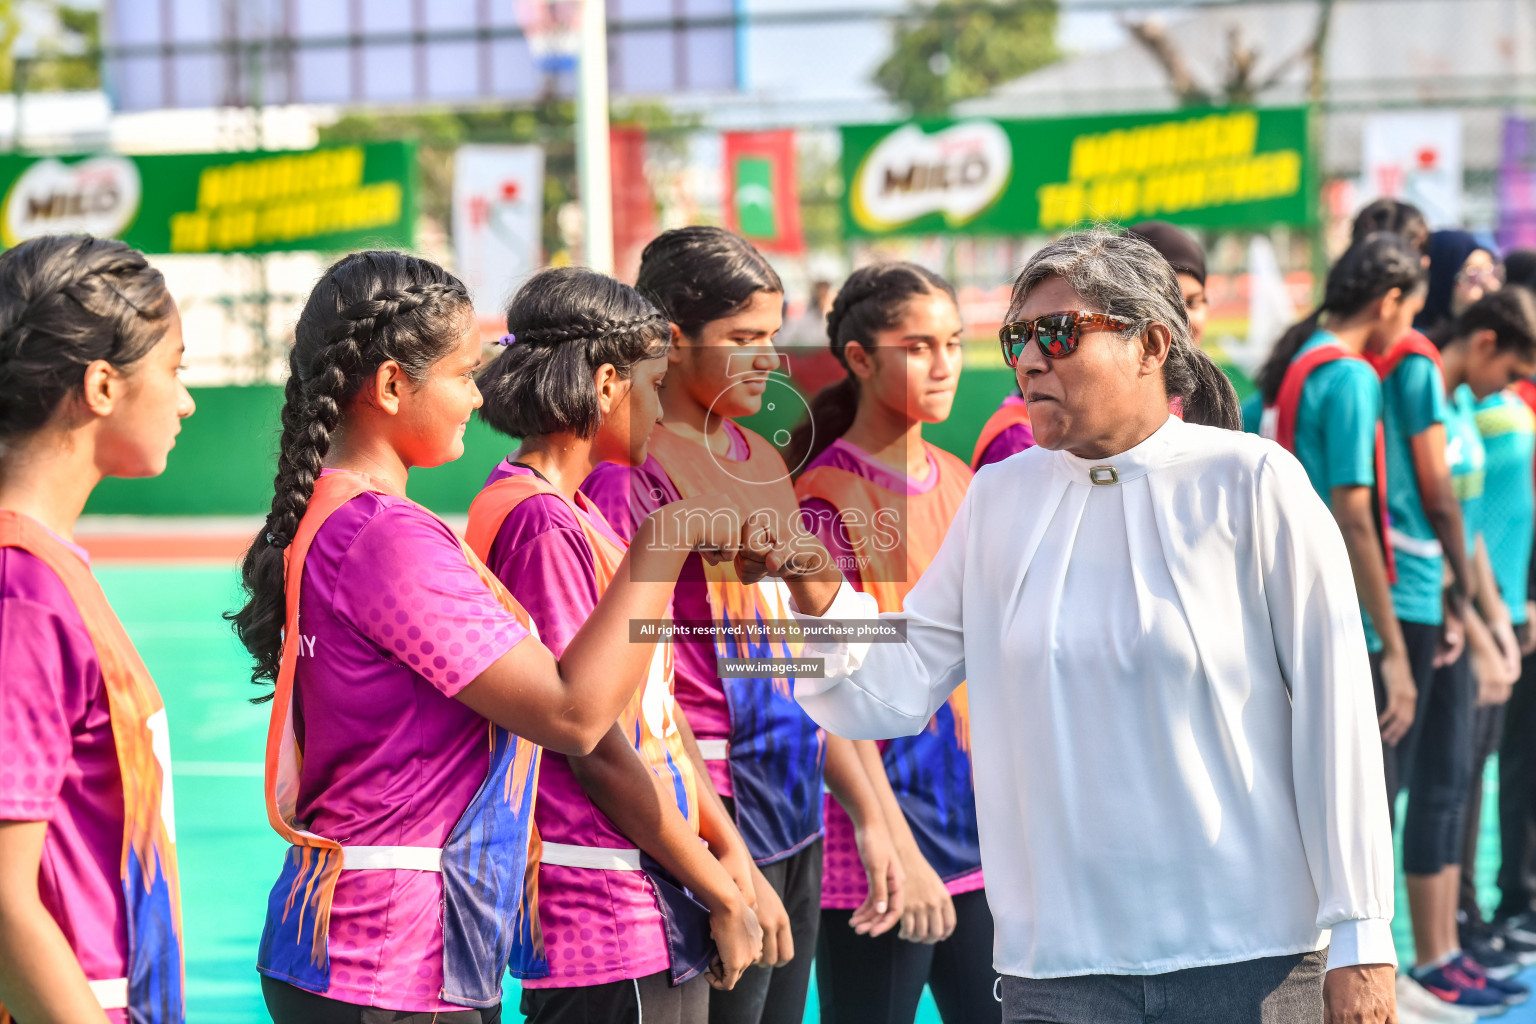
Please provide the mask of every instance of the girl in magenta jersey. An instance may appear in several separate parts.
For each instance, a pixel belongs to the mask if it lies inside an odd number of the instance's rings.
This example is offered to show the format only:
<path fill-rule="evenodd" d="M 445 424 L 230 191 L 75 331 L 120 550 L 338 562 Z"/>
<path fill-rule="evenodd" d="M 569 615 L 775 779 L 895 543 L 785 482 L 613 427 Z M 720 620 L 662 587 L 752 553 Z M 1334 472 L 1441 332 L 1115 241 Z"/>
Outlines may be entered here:
<path fill-rule="evenodd" d="M 276 683 L 266 771 L 269 822 L 290 845 L 271 896 L 257 963 L 269 1011 L 277 1023 L 373 1020 L 369 1007 L 391 1010 L 395 1021 L 498 1022 L 502 972 L 534 978 L 547 972 L 536 907 L 537 837 L 531 818 L 541 744 L 564 753 L 588 754 L 618 717 L 651 663 L 652 644 L 629 642 L 628 621 L 660 617 L 686 549 L 707 545 L 713 558 L 734 556 L 736 540 L 703 521 L 687 523 L 670 511 L 648 520 L 607 591 L 558 659 L 535 638 L 529 616 L 442 521 L 404 496 L 408 469 L 438 465 L 463 454 L 462 433 L 480 398 L 474 379 L 481 348 L 464 286 L 433 263 L 390 251 L 344 256 L 315 285 L 296 328 L 272 511 L 243 564 L 248 603 L 231 617 L 255 661 L 254 681 Z"/>
<path fill-rule="evenodd" d="M 551 972 L 547 978 L 525 980 L 522 1011 L 529 1022 L 646 1020 L 649 1024 L 706 1024 L 710 994 L 703 970 L 714 960 L 710 982 L 728 989 L 762 951 L 756 916 L 729 873 L 698 839 L 696 772 L 683 746 L 673 699 L 670 650 L 659 647 L 646 683 L 590 756 L 543 758 L 536 821 L 544 845 L 539 874 L 539 911 Z M 594 608 L 627 545 L 577 487 L 599 463 L 639 464 L 660 411 L 659 393 L 670 335 L 666 319 L 631 287 L 585 269 L 545 270 L 522 287 L 509 308 L 504 350 L 480 377 L 483 420 L 522 443 L 492 474 L 470 510 L 467 539 L 530 614 L 544 642 L 559 655 Z"/>
<path fill-rule="evenodd" d="M 827 323 L 832 350 L 847 371 L 846 381 L 824 388 L 790 442 L 787 462 L 806 465 L 795 486 L 810 525 L 853 585 L 875 596 L 881 611 L 900 612 L 904 597 L 933 559 L 960 507 L 973 474 L 962 461 L 923 440 L 922 424 L 948 418 L 961 370 L 961 324 L 953 290 L 944 279 L 910 263 L 867 266 L 851 275 L 839 293 Z M 848 816 L 830 799 L 827 804 L 826 856 L 817 975 L 822 1020 L 834 1024 L 871 1020 L 911 1024 L 925 985 L 930 985 L 946 1024 L 969 1024 L 1001 1019 L 991 962 L 993 923 L 984 892 L 969 746 L 968 700 L 963 682 L 918 736 L 853 744 L 882 807 L 903 868 L 903 911 L 899 933 L 862 935 L 859 909 L 868 893 Z"/>
<path fill-rule="evenodd" d="M 698 766 L 702 833 L 744 889 L 754 892 L 764 935 L 764 966 L 748 971 L 732 991 L 711 993 L 710 1020 L 716 1024 L 798 1024 L 802 1020 L 820 913 L 823 777 L 851 806 L 871 875 L 870 916 L 879 924 L 893 923 L 900 904 L 891 891 L 896 865 L 877 800 L 862 771 L 841 772 L 835 766 L 857 760 L 835 756 L 842 741 L 821 732 L 791 700 L 791 681 L 782 676 L 721 674 L 723 659 L 741 658 L 757 664 L 794 654 L 783 642 L 738 641 L 722 630 L 711 639 L 674 645 L 679 726 Z M 599 465 L 581 488 L 623 534 L 652 509 L 706 492 L 726 496 L 716 511 L 730 521 L 765 514 L 787 532 L 799 513 L 788 470 L 775 445 L 733 421 L 758 411 L 781 360 L 771 341 L 781 324 L 783 285 L 762 256 L 741 238 L 718 228 L 692 227 L 663 233 L 643 252 L 637 287 L 672 323 L 672 343 L 661 397 L 662 417 L 640 466 Z M 784 586 L 751 584 L 691 559 L 680 576 L 672 607 L 676 621 L 696 625 L 790 618 Z"/>
<path fill-rule="evenodd" d="M 154 684 L 90 573 L 88 555 L 71 541 L 76 521 L 96 484 L 104 478 L 158 476 L 193 401 L 177 377 L 184 349 L 178 311 L 160 273 L 123 243 L 69 235 L 28 240 L 0 255 L 0 1021 L 10 1014 L 29 1024 L 179 1024 L 184 1018 L 182 952 L 167 718 Z"/>

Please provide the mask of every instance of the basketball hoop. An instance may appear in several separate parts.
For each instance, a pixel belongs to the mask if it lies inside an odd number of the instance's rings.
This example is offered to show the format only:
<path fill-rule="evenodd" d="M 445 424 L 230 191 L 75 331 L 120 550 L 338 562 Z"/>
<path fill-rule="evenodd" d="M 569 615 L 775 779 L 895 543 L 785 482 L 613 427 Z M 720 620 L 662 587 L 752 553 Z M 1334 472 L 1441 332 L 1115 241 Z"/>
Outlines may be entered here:
<path fill-rule="evenodd" d="M 580 24 L 583 0 L 516 0 L 517 21 L 523 31 L 536 65 L 545 75 L 574 70 L 580 46 Z"/>

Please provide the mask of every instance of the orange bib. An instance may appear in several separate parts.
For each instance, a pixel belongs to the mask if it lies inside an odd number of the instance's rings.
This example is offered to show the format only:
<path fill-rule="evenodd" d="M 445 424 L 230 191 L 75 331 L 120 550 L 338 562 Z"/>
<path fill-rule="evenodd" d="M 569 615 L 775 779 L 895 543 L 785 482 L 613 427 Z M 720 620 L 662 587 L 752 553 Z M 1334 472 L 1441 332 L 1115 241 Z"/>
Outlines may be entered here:
<path fill-rule="evenodd" d="M 124 821 L 120 871 L 128 921 L 128 970 L 126 1003 L 97 994 L 105 1007 L 109 1001 L 130 1011 L 131 1020 L 145 1024 L 174 1024 L 184 1019 L 184 974 L 179 891 L 171 791 L 169 737 L 164 705 L 152 678 L 90 571 L 79 556 L 28 516 L 0 509 L 0 547 L 16 547 L 37 557 L 59 577 L 79 612 L 96 653 L 106 692 L 123 791 Z M 90 979 L 121 988 L 123 979 Z M 0 1020 L 9 1020 L 2 1006 Z"/>

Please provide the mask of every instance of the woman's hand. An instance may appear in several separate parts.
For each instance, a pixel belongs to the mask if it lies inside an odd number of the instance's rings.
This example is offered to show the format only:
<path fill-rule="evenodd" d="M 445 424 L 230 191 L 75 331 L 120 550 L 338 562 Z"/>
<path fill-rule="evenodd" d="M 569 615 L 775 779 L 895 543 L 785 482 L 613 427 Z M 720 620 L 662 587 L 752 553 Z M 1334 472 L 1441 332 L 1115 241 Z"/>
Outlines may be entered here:
<path fill-rule="evenodd" d="M 779 896 L 759 869 L 754 864 L 752 871 L 756 900 L 756 915 L 762 930 L 762 950 L 760 958 L 757 962 L 759 966 L 778 967 L 786 966 L 794 957 L 795 952 L 789 917 Z"/>
<path fill-rule="evenodd" d="M 948 938 L 956 926 L 956 916 L 952 900 L 941 879 L 924 858 L 915 853 L 904 860 L 903 908 L 899 938 L 907 941 L 935 944 Z"/>
<path fill-rule="evenodd" d="M 1380 671 L 1386 698 L 1386 706 L 1378 718 L 1383 741 L 1389 745 L 1394 745 L 1400 741 L 1412 725 L 1416 710 L 1417 692 L 1406 650 L 1384 650 L 1381 656 Z"/>
<path fill-rule="evenodd" d="M 1346 966 L 1327 971 L 1324 982 L 1324 1024 L 1397 1024 L 1398 1018 L 1395 997 L 1395 970 L 1391 965 L 1372 964 Z"/>
<path fill-rule="evenodd" d="M 904 872 L 887 827 L 882 819 L 855 828 L 855 840 L 868 883 L 868 892 L 863 904 L 853 912 L 849 922 L 858 934 L 874 937 L 884 934 L 902 919 Z"/>
<path fill-rule="evenodd" d="M 763 952 L 764 933 L 755 913 L 744 898 L 738 897 L 729 904 L 712 910 L 710 917 L 710 929 L 717 948 L 717 957 L 710 967 L 707 977 L 711 987 L 721 990 L 732 989 L 746 969 L 759 961 Z"/>
<path fill-rule="evenodd" d="M 796 580 L 827 571 L 832 564 L 830 555 L 815 537 L 804 530 L 791 529 L 787 538 L 775 527 L 770 512 L 753 512 L 743 524 L 736 564 L 738 574 L 744 583 L 754 583 L 766 577 L 779 577 L 788 580 Z"/>
<path fill-rule="evenodd" d="M 1536 601 L 1526 601 L 1526 621 L 1517 628 L 1517 638 L 1520 644 L 1520 651 L 1523 657 L 1536 653 Z"/>

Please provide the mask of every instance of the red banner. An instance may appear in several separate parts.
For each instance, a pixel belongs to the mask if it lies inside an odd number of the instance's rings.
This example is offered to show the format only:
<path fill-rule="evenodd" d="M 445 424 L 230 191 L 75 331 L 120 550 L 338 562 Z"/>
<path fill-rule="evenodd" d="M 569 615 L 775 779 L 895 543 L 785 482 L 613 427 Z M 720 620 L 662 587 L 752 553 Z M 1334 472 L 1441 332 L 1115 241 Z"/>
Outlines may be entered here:
<path fill-rule="evenodd" d="M 725 183 L 724 196 L 724 220 L 727 228 L 738 233 L 766 251 L 797 253 L 804 250 L 800 213 L 795 131 L 787 129 L 761 132 L 727 132 L 723 134 Z"/>
<path fill-rule="evenodd" d="M 637 275 L 640 255 L 644 247 L 657 233 L 657 215 L 655 199 L 645 172 L 645 129 L 635 126 L 612 126 L 610 130 L 610 150 L 615 272 L 619 279 L 632 283 Z"/>

